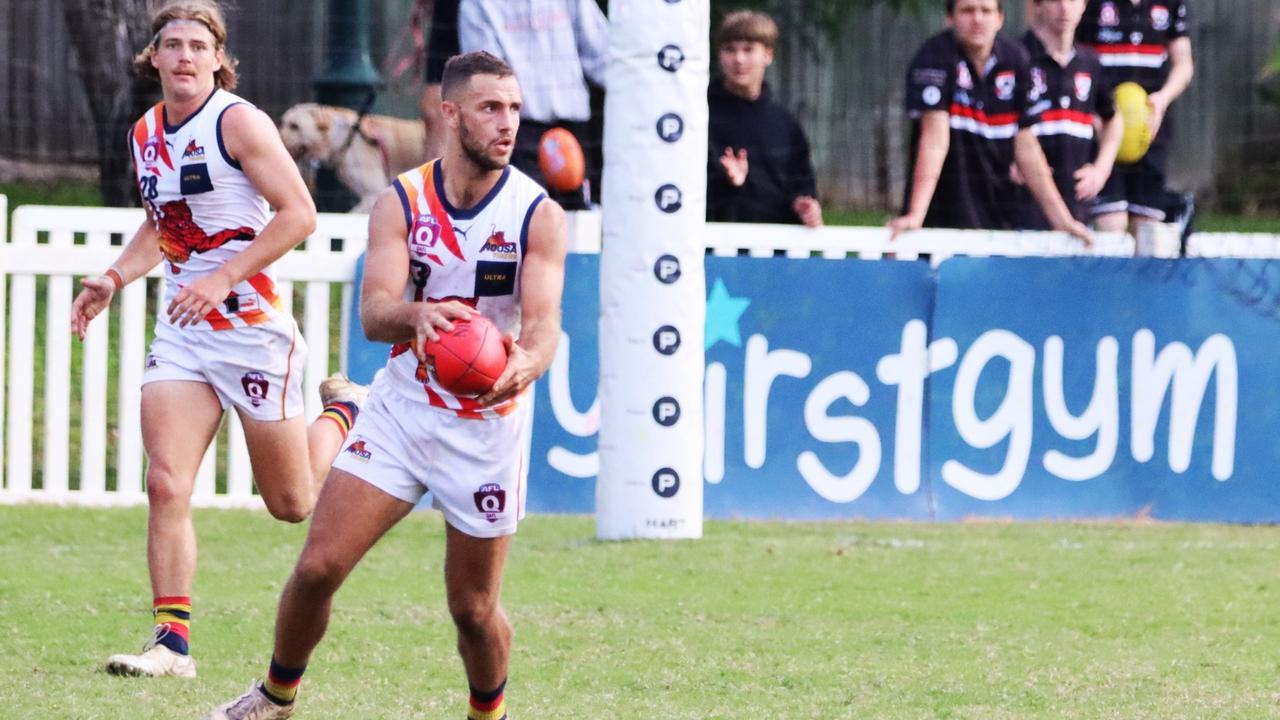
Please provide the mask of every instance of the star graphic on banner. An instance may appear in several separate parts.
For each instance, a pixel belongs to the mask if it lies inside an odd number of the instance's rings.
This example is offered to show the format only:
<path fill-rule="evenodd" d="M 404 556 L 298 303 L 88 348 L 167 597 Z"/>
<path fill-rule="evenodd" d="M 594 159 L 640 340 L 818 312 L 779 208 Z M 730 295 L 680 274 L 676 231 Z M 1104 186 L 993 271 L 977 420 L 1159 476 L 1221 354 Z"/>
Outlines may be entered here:
<path fill-rule="evenodd" d="M 709 349 L 722 340 L 736 347 L 741 347 L 742 343 L 739 327 L 740 318 L 752 301 L 747 298 L 738 298 L 732 297 L 721 279 L 716 279 L 707 301 L 704 349 Z"/>

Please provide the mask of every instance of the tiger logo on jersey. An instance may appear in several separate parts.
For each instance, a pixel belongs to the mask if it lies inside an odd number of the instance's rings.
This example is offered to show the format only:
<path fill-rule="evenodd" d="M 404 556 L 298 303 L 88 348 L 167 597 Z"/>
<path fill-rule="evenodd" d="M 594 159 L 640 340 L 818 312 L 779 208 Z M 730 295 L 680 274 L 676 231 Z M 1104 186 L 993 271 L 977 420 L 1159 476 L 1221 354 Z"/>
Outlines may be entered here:
<path fill-rule="evenodd" d="M 257 235 L 252 228 L 245 226 L 223 230 L 210 236 L 195 222 L 190 208 L 185 199 L 167 202 L 157 209 L 158 225 L 161 235 L 161 251 L 172 264 L 178 264 L 188 260 L 192 252 L 200 253 L 220 247 L 232 239 L 251 239 Z"/>

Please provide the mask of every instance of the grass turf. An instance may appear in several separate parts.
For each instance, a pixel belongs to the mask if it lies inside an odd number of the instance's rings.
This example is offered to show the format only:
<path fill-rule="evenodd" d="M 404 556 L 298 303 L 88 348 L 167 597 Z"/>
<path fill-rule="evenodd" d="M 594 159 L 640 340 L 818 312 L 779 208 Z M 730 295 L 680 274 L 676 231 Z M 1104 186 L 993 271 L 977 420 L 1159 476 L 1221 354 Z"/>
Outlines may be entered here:
<path fill-rule="evenodd" d="M 797 524 L 708 522 L 703 541 L 597 543 L 591 518 L 539 516 L 527 519 L 513 547 L 503 598 L 517 631 L 508 697 L 513 718 L 1242 718 L 1280 717 L 1276 703 L 1280 611 L 1274 601 L 1280 528 L 1144 524 Z M 193 644 L 201 675 L 196 681 L 119 679 L 100 670 L 107 654 L 137 648 L 148 631 L 150 600 L 144 558 L 145 511 L 0 506 L 0 716 L 16 718 L 195 718 L 265 672 L 278 593 L 304 538 L 305 526 L 285 526 L 258 512 L 196 511 L 202 550 L 194 601 Z M 436 513 L 416 513 L 376 546 L 337 597 L 333 621 L 303 683 L 298 718 L 461 718 L 466 691 L 441 590 L 442 522 Z"/>

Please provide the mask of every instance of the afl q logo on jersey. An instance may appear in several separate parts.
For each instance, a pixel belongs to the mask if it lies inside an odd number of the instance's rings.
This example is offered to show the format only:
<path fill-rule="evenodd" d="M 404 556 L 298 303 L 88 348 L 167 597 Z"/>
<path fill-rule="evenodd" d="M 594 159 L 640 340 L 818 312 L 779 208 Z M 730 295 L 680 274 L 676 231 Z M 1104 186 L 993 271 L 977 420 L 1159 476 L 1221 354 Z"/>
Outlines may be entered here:
<path fill-rule="evenodd" d="M 664 284 L 672 284 L 680 278 L 681 274 L 681 270 L 679 260 L 675 256 L 668 254 L 664 254 L 657 259 L 654 266 L 654 274 L 657 279 Z"/>
<path fill-rule="evenodd" d="M 664 70 L 673 73 L 680 69 L 685 59 L 683 51 L 677 46 L 673 44 L 668 44 L 661 48 L 657 55 L 658 64 Z"/>
<path fill-rule="evenodd" d="M 434 216 L 429 214 L 420 214 L 415 220 L 410 236 L 410 246 L 415 253 L 422 254 L 434 247 L 439 237 L 440 225 Z"/>
<path fill-rule="evenodd" d="M 681 116 L 673 112 L 669 112 L 662 115 L 658 120 L 656 124 L 657 135 L 665 142 L 672 143 L 678 141 L 682 136 L 684 128 L 684 124 Z"/>
<path fill-rule="evenodd" d="M 682 207 L 682 193 L 676 185 L 668 183 L 659 187 L 655 193 L 654 197 L 657 207 L 663 212 L 669 214 L 677 212 Z"/>
<path fill-rule="evenodd" d="M 653 335 L 653 346 L 658 353 L 667 356 L 673 355 L 679 348 L 681 343 L 681 337 L 678 329 L 673 326 L 665 325 L 659 328 Z"/>
<path fill-rule="evenodd" d="M 147 140 L 142 149 L 142 158 L 144 165 L 153 166 L 158 163 L 160 145 L 163 141 L 157 137 L 152 137 Z"/>
<path fill-rule="evenodd" d="M 669 467 L 664 467 L 655 472 L 651 479 L 651 486 L 654 492 L 659 496 L 664 498 L 668 498 L 672 497 L 678 493 L 680 485 L 680 479 L 675 470 Z"/>
<path fill-rule="evenodd" d="M 678 402 L 674 397 L 666 396 L 657 400 L 654 404 L 652 410 L 652 415 L 655 421 L 660 425 L 664 427 L 670 427 L 674 425 L 678 422 L 681 415 L 681 410 Z"/>

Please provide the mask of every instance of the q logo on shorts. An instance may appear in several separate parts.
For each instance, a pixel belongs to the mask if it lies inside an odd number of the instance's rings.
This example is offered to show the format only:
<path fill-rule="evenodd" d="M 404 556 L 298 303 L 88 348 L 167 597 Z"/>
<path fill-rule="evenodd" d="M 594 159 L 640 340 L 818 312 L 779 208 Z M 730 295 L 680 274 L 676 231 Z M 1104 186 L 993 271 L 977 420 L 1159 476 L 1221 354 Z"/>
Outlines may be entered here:
<path fill-rule="evenodd" d="M 496 522 L 499 516 L 505 510 L 505 492 L 500 485 L 493 483 L 481 485 L 474 495 L 475 505 L 478 511 L 483 514 L 488 522 L 492 523 Z"/>
<path fill-rule="evenodd" d="M 259 407 L 266 398 L 268 393 L 269 385 L 268 381 L 262 373 L 254 371 L 246 373 L 241 380 L 242 386 L 245 393 L 254 407 Z"/>

